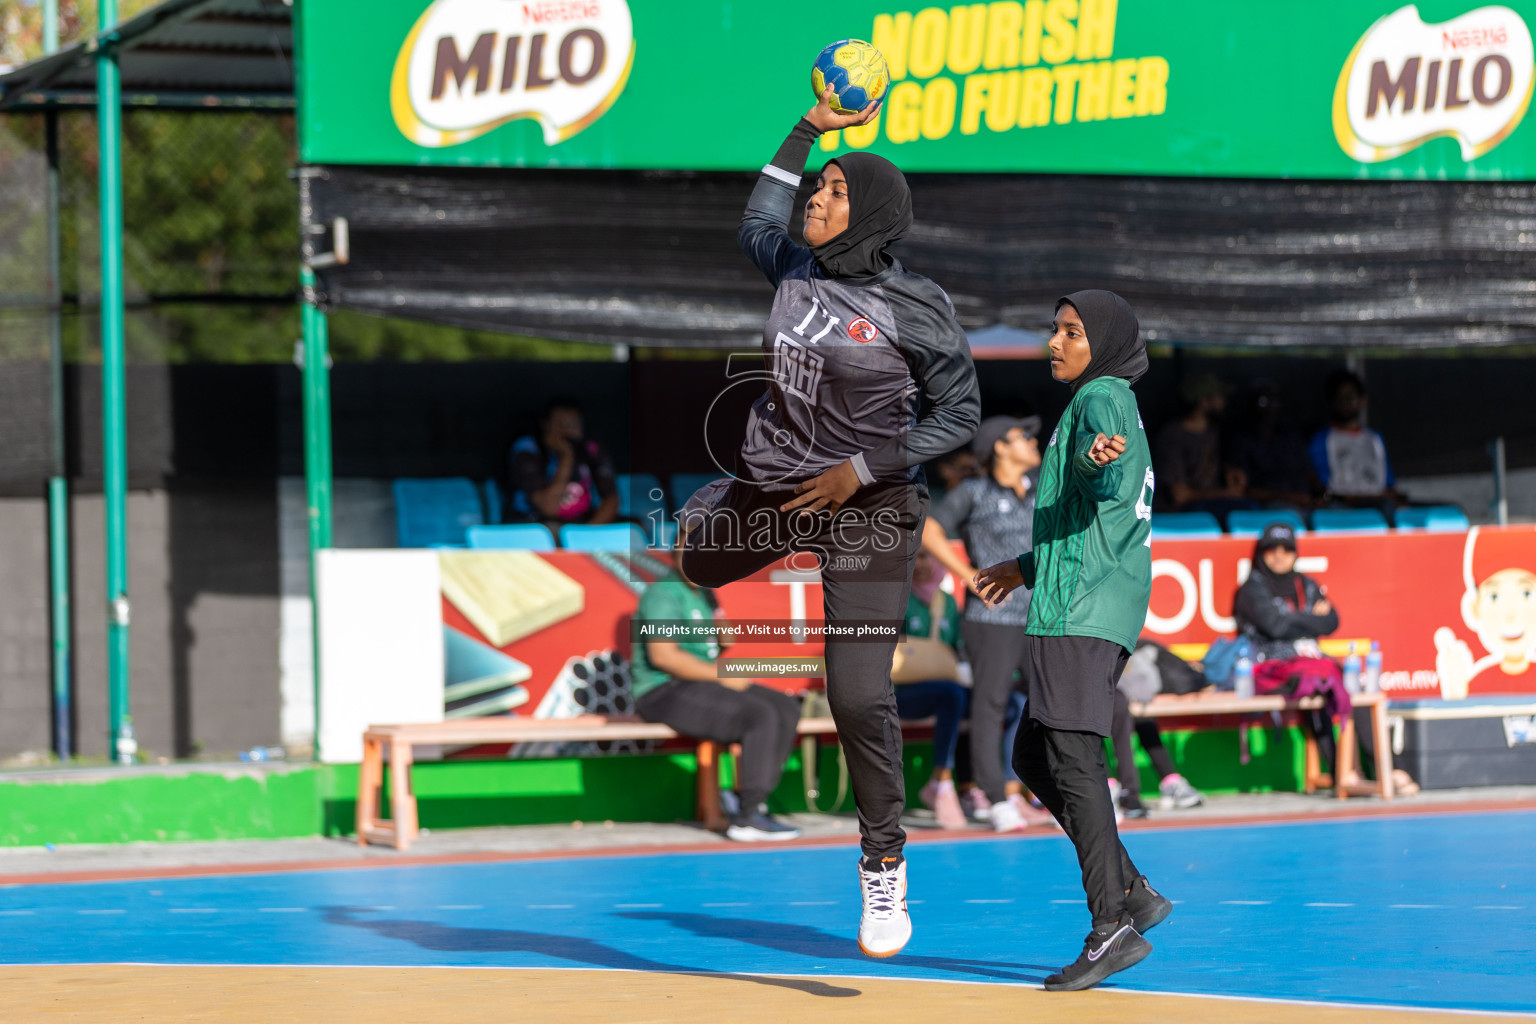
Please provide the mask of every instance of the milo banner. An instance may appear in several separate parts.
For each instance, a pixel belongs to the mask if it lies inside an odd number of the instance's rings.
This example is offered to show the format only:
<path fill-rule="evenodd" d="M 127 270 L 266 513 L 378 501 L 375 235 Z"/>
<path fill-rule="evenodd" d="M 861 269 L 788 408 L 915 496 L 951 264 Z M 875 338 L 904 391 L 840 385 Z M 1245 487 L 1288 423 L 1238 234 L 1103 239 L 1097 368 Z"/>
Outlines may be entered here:
<path fill-rule="evenodd" d="M 844 36 L 871 40 L 887 57 L 891 82 L 877 121 L 822 138 L 823 150 L 871 149 L 911 172 L 1028 172 L 1336 178 L 1528 179 L 1536 172 L 1532 130 L 1524 125 L 1533 87 L 1532 22 L 1536 1 L 1480 6 L 1468 0 L 1296 0 L 1283 4 L 1235 4 L 1171 0 L 1009 0 L 931 8 L 882 0 L 845 0 L 805 18 L 781 5 L 687 0 L 371 0 L 365 17 L 344 0 L 306 0 L 300 6 L 302 159 L 311 163 L 410 165 L 751 170 L 761 166 L 811 99 L 810 66 L 820 48 Z"/>

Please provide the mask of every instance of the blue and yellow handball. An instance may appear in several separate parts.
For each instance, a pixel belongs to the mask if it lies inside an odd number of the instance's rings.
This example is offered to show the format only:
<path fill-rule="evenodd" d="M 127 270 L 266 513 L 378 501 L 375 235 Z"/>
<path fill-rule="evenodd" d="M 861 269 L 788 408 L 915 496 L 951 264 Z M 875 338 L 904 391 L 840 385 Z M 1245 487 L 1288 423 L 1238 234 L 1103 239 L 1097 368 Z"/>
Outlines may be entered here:
<path fill-rule="evenodd" d="M 858 113 L 870 103 L 882 100 L 889 83 L 889 75 L 885 58 L 877 48 L 863 40 L 847 39 L 830 44 L 820 52 L 813 66 L 812 77 L 813 94 L 819 99 L 829 84 L 836 91 L 830 103 L 834 112 L 845 114 Z"/>

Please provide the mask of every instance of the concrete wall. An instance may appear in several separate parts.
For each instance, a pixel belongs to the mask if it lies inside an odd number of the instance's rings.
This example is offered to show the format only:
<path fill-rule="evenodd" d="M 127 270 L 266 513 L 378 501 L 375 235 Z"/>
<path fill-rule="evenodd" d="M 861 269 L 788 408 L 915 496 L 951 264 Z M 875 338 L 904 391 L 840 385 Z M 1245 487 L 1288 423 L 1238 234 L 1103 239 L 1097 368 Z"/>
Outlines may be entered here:
<path fill-rule="evenodd" d="M 174 481 L 162 489 L 131 492 L 128 499 L 131 701 L 136 737 L 148 756 L 225 756 L 254 745 L 279 743 L 279 590 L 276 482 Z M 52 747 L 46 508 L 40 498 L 0 498 L 0 759 Z M 100 495 L 78 495 L 72 502 L 75 734 L 76 749 L 86 756 L 105 756 L 107 749 L 103 511 Z"/>

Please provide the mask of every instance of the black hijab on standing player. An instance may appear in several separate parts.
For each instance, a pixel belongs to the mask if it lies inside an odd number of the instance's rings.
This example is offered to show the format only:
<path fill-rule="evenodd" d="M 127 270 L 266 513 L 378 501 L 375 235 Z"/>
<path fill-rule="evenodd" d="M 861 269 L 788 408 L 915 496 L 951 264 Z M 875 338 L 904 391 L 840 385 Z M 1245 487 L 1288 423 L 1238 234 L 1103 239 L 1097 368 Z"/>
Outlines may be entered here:
<path fill-rule="evenodd" d="M 1070 384 L 1074 394 L 1090 381 L 1102 377 L 1119 377 L 1133 384 L 1147 372 L 1149 364 L 1145 343 L 1141 340 L 1138 321 L 1128 302 L 1117 294 L 1108 290 L 1090 289 L 1072 293 L 1057 299 L 1056 312 L 1065 304 L 1073 305 L 1082 320 L 1090 349 L 1090 362 L 1081 375 Z"/>
<path fill-rule="evenodd" d="M 870 277 L 890 267 L 894 261 L 885 251 L 886 247 L 903 237 L 913 223 L 910 192 L 901 170 L 885 158 L 869 153 L 850 153 L 827 163 L 839 165 L 847 181 L 849 204 L 849 226 L 835 237 L 811 250 L 822 269 L 831 277 L 846 278 Z"/>

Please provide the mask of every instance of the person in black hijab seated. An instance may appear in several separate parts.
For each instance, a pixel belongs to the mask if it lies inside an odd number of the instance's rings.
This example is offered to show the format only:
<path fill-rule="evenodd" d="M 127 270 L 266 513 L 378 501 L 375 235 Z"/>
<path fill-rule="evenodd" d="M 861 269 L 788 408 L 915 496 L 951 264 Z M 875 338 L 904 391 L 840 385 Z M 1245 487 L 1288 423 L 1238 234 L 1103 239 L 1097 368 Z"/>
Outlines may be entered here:
<path fill-rule="evenodd" d="M 740 226 L 738 243 L 776 290 L 763 337 L 765 391 L 751 409 L 733 477 L 700 490 L 680 512 L 682 574 L 702 587 L 718 587 L 787 560 L 791 568 L 820 571 L 823 589 L 827 694 L 854 790 L 862 840 L 860 950 L 873 957 L 891 957 L 910 939 L 901 815 L 905 804 L 900 725 L 890 671 L 928 502 L 921 464 L 968 443 L 979 424 L 979 392 L 967 341 L 946 294 L 930 280 L 906 269 L 887 249 L 912 226 L 911 196 L 900 170 L 879 155 L 845 154 L 824 165 L 804 209 L 804 247 L 791 240 L 788 227 L 810 149 L 822 132 L 868 123 L 877 111 L 876 104 L 853 116 L 832 111 L 829 90 L 792 131 L 758 179 Z M 879 635 L 858 637 L 837 631 L 879 624 Z"/>

